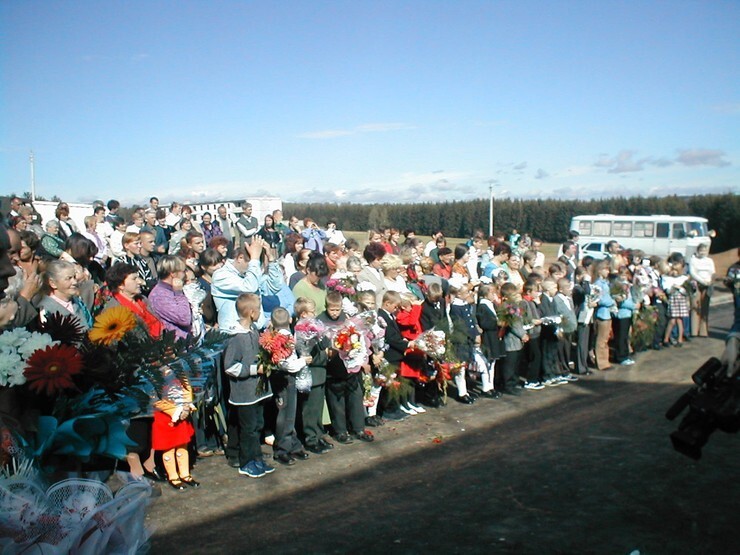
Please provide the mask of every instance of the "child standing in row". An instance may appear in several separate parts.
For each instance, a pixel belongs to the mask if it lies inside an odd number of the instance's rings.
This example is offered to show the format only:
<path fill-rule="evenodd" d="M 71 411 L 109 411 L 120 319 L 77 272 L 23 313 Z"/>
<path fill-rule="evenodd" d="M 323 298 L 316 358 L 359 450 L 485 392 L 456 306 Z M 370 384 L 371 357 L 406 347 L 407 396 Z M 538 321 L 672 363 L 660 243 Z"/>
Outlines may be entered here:
<path fill-rule="evenodd" d="M 259 350 L 259 333 L 254 323 L 261 315 L 261 305 L 259 296 L 252 293 L 243 293 L 236 299 L 236 307 L 239 318 L 238 323 L 229 331 L 232 335 L 227 342 L 224 357 L 224 368 L 230 384 L 229 405 L 229 422 L 227 456 L 233 461 L 238 461 L 239 473 L 254 478 L 259 478 L 274 471 L 273 467 L 264 462 L 260 444 L 260 437 L 264 426 L 263 403 L 273 395 L 268 382 L 260 391 L 258 386 L 262 380 L 263 370 L 258 362 Z"/>
<path fill-rule="evenodd" d="M 481 350 L 489 366 L 481 371 L 481 397 L 496 398 L 501 397 L 501 393 L 494 390 L 494 378 L 496 362 L 506 356 L 503 340 L 499 335 L 499 329 L 495 306 L 499 303 L 498 288 L 492 284 L 484 284 L 479 287 L 479 300 L 476 311 L 477 324 L 481 330 Z"/>

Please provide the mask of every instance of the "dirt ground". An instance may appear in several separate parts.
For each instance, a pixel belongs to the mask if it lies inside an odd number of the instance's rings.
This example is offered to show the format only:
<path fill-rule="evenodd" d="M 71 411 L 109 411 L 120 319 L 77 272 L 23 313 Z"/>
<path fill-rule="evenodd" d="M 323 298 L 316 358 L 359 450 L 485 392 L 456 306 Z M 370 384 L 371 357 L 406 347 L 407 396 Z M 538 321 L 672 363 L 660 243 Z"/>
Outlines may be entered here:
<path fill-rule="evenodd" d="M 698 463 L 673 451 L 668 435 L 679 423 L 666 421 L 664 411 L 689 387 L 691 374 L 710 356 L 719 356 L 732 314 L 731 304 L 714 307 L 712 338 L 694 340 L 683 348 L 641 353 L 635 366 L 585 377 L 576 383 L 498 400 L 481 400 L 469 407 L 451 400 L 448 406 L 376 430 L 376 442 L 339 445 L 331 452 L 255 480 L 237 474 L 222 457 L 200 460 L 194 470 L 202 488 L 180 492 L 167 488 L 149 509 L 148 522 L 154 528 L 153 553 L 402 553 L 631 554 L 725 554 L 738 553 L 740 437 L 716 431 Z"/>

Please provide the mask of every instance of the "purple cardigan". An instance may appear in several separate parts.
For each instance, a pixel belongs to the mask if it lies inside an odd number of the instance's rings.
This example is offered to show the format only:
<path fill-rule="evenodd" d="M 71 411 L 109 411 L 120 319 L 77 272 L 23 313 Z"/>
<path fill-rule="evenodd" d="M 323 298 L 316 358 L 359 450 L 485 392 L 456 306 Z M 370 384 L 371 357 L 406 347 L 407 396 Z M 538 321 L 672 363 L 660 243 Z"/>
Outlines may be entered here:
<path fill-rule="evenodd" d="M 161 320 L 166 330 L 173 330 L 177 339 L 184 339 L 188 337 L 191 331 L 192 315 L 190 304 L 185 295 L 182 291 L 175 291 L 170 284 L 160 281 L 159 280 L 150 293 L 148 299 L 154 312 Z"/>

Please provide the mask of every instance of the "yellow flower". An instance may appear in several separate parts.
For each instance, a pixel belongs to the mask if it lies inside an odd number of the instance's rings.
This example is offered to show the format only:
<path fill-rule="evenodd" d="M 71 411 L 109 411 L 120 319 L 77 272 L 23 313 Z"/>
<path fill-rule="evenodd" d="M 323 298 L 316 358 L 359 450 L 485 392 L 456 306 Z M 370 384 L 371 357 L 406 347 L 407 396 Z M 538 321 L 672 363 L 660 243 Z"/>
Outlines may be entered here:
<path fill-rule="evenodd" d="M 106 309 L 96 318 L 93 326 L 89 332 L 89 337 L 91 341 L 109 345 L 114 342 L 122 339 L 127 332 L 135 328 L 137 324 L 135 316 L 129 309 L 122 306 L 117 306 Z"/>

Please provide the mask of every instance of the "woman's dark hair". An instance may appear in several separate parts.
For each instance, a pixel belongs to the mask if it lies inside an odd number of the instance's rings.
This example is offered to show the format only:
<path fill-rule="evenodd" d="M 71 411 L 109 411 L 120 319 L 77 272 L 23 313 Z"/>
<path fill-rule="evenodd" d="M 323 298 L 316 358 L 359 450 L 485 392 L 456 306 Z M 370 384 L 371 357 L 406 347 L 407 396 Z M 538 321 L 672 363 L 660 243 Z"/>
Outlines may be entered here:
<path fill-rule="evenodd" d="M 202 221 L 203 217 L 208 216 L 212 218 L 212 214 L 210 212 L 206 211 L 201 214 L 201 219 Z"/>
<path fill-rule="evenodd" d="M 465 245 L 457 245 L 454 250 L 454 258 L 455 260 L 459 260 L 463 258 L 468 251 L 469 250 L 467 246 Z"/>
<path fill-rule="evenodd" d="M 36 234 L 30 231 L 20 231 L 19 234 L 21 240 L 26 243 L 27 247 L 33 251 L 39 246 L 40 240 Z"/>
<path fill-rule="evenodd" d="M 291 254 L 295 252 L 295 246 L 298 242 L 303 243 L 303 238 L 300 234 L 292 232 L 285 236 L 285 245 L 286 253 Z"/>
<path fill-rule="evenodd" d="M 306 268 L 307 274 L 312 272 L 316 274 L 321 278 L 325 277 L 329 275 L 329 269 L 325 258 L 322 254 L 318 253 L 312 253 L 309 257 Z"/>
<path fill-rule="evenodd" d="M 138 270 L 135 266 L 121 262 L 120 262 L 113 265 L 106 273 L 105 280 L 111 292 L 116 293 L 129 275 L 134 274 L 138 274 Z"/>
<path fill-rule="evenodd" d="M 208 248 L 201 253 L 199 257 L 199 263 L 200 267 L 209 267 L 214 266 L 224 260 L 219 252 L 213 248 Z"/>
<path fill-rule="evenodd" d="M 91 261 L 97 253 L 98 249 L 96 245 L 90 240 L 81 234 L 76 232 L 71 234 L 65 243 L 65 249 L 72 257 L 76 262 L 85 268 L 87 268 Z"/>
<path fill-rule="evenodd" d="M 348 238 L 345 242 L 345 248 L 348 250 L 355 250 L 359 248 L 359 243 L 356 239 L 352 238 Z"/>
<path fill-rule="evenodd" d="M 363 256 L 368 263 L 372 263 L 376 260 L 379 260 L 383 258 L 387 252 L 384 247 L 381 243 L 368 243 L 365 248 L 363 252 Z"/>

